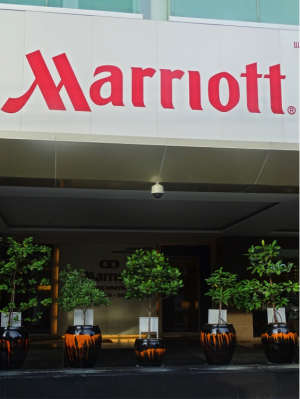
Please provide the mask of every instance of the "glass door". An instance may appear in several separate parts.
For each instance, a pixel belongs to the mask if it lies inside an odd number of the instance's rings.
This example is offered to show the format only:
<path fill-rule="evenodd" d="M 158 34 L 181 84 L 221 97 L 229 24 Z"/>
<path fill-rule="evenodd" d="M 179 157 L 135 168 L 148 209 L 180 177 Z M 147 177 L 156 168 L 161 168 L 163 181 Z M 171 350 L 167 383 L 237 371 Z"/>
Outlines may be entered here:
<path fill-rule="evenodd" d="M 179 292 L 177 296 L 174 296 L 164 299 L 162 305 L 163 332 L 199 332 L 199 298 L 198 257 L 168 257 L 172 267 L 178 268 L 181 272 L 181 276 L 184 286 Z"/>

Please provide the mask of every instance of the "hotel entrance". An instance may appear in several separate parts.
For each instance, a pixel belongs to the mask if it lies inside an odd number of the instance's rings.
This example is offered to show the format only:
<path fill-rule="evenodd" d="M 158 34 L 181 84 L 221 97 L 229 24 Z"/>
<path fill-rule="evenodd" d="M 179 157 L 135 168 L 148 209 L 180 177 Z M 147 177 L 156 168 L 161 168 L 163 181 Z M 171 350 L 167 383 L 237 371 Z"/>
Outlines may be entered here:
<path fill-rule="evenodd" d="M 169 260 L 172 267 L 177 267 L 181 272 L 181 276 L 184 286 L 179 292 L 177 296 L 169 297 L 162 301 L 162 327 L 163 333 L 183 333 L 199 332 L 203 324 L 207 322 L 207 310 L 209 307 L 210 299 L 204 295 L 207 290 L 205 287 L 205 278 L 208 278 L 210 265 L 209 246 L 162 246 L 161 250 Z"/>

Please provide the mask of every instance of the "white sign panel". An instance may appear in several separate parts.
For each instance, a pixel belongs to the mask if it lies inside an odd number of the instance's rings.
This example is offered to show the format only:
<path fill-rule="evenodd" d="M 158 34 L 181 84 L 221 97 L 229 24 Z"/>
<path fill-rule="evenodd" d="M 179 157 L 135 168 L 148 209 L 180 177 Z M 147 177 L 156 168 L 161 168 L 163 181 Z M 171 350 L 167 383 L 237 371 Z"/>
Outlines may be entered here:
<path fill-rule="evenodd" d="M 40 12 L 1 10 L 0 18 L 0 130 L 19 131 L 173 138 L 278 142 L 298 142 L 299 35 L 297 30 L 288 30 L 152 21 Z"/>

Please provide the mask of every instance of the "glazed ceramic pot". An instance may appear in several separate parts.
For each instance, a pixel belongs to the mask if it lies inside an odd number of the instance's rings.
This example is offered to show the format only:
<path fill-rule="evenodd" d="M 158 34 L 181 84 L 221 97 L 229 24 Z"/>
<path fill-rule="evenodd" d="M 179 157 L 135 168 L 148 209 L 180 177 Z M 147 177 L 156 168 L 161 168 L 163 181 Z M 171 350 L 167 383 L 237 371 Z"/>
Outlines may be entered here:
<path fill-rule="evenodd" d="M 265 324 L 262 330 L 261 338 L 264 351 L 268 360 L 273 363 L 289 363 L 293 362 L 297 347 L 297 335 L 294 326 L 286 323 L 271 323 L 269 324 Z"/>
<path fill-rule="evenodd" d="M 234 328 L 232 324 L 205 324 L 201 331 L 201 345 L 203 349 L 206 360 L 208 364 L 219 365 L 225 365 L 230 363 L 233 356 L 236 343 L 236 333 Z"/>
<path fill-rule="evenodd" d="M 136 339 L 134 346 L 134 352 L 139 366 L 147 366 L 145 367 L 154 366 L 161 366 L 164 357 L 165 351 L 165 344 L 162 338 L 156 339 Z"/>
<path fill-rule="evenodd" d="M 74 326 L 69 326 L 66 332 L 64 341 L 66 353 L 71 367 L 74 368 L 87 368 L 94 367 L 97 359 L 98 351 L 101 347 L 102 341 L 102 337 L 101 332 L 98 326 L 93 326 L 89 325 L 85 326 L 81 325 Z"/>
<path fill-rule="evenodd" d="M 0 327 L 0 370 L 16 370 L 21 368 L 25 360 L 28 351 L 29 341 L 29 335 L 27 329 L 21 326 L 19 327 Z"/>

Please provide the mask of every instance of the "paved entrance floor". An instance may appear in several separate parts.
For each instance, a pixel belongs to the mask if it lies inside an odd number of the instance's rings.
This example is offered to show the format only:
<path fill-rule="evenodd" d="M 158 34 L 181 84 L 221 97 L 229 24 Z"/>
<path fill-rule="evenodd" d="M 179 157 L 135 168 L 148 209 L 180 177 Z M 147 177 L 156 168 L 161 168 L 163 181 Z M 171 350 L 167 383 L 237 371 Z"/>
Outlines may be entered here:
<path fill-rule="evenodd" d="M 45 369 L 52 369 L 67 368 L 68 364 L 67 360 L 63 354 L 63 338 L 56 340 L 51 340 L 37 341 L 31 340 L 29 349 L 26 360 L 23 366 L 24 370 L 34 369 L 38 370 Z M 205 365 L 205 358 L 198 340 L 170 339 L 166 339 L 166 352 L 164 360 L 164 366 L 196 366 Z M 133 347 L 135 339 L 106 339 L 104 338 L 101 351 L 100 350 L 95 368 L 112 367 L 135 367 L 136 363 L 133 351 Z M 246 343 L 237 345 L 235 351 L 232 361 L 232 365 L 269 365 L 264 353 L 261 344 Z M 299 363 L 299 353 L 296 354 L 295 363 Z"/>
<path fill-rule="evenodd" d="M 289 399 L 299 399 L 299 370 L 298 366 L 299 358 L 298 353 L 294 364 L 288 365 L 274 365 L 268 363 L 260 345 L 252 344 L 237 345 L 231 366 L 213 366 L 205 364 L 205 359 L 198 341 L 172 340 L 166 340 L 166 353 L 163 367 L 157 368 L 137 368 L 133 352 L 134 340 L 106 340 L 99 354 L 96 367 L 92 369 L 73 369 L 69 368 L 63 355 L 63 340 L 32 341 L 23 369 L 19 371 L 0 372 L 0 398 L 7 398 L 23 399 L 27 398 L 68 399 L 96 398 L 107 399 L 180 399 Z"/>

